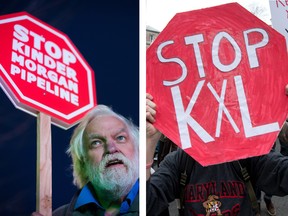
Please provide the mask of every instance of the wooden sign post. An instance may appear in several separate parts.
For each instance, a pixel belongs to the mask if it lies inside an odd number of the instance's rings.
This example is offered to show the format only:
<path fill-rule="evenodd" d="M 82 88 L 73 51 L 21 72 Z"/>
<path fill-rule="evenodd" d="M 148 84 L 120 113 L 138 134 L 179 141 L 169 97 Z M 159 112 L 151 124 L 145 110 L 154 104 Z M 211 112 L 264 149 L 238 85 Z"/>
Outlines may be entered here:
<path fill-rule="evenodd" d="M 37 115 L 37 166 L 36 195 L 36 211 L 46 216 L 52 215 L 52 156 L 51 151 L 52 153 L 51 136 L 51 117 L 41 112 Z"/>

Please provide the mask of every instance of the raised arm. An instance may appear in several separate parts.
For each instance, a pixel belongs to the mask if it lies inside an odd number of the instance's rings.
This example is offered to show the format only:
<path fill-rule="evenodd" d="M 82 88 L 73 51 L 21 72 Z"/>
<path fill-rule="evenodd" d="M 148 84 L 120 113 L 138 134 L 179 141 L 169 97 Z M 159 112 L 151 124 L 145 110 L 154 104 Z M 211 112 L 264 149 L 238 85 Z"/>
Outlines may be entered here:
<path fill-rule="evenodd" d="M 146 97 L 146 165 L 147 163 L 146 170 L 146 179 L 147 181 L 150 177 L 151 173 L 150 172 L 150 168 L 153 162 L 154 154 L 156 147 L 157 143 L 161 136 L 161 133 L 155 128 L 153 124 L 156 120 L 155 121 L 156 111 L 156 105 L 153 101 L 153 97 L 149 94 L 147 92 Z"/>

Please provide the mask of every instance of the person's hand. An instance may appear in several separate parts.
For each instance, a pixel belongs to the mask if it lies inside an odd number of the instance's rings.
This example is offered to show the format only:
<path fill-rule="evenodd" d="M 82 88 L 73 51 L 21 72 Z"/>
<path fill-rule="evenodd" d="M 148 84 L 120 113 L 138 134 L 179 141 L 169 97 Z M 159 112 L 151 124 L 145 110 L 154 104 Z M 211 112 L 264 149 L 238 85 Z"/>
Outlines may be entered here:
<path fill-rule="evenodd" d="M 152 165 L 154 161 L 154 154 L 156 147 L 157 144 L 161 136 L 161 133 L 154 127 L 156 112 L 156 104 L 152 101 L 153 97 L 149 94 L 147 92 L 146 97 L 146 180 L 150 179 L 151 174 L 150 170 Z"/>
<path fill-rule="evenodd" d="M 282 145 L 283 144 L 284 144 L 288 146 L 288 121 L 286 121 L 281 129 L 280 133 L 279 133 L 278 137 Z"/>
<path fill-rule="evenodd" d="M 161 134 L 154 126 L 153 123 L 155 122 L 156 110 L 156 104 L 152 101 L 153 99 L 152 95 L 151 95 L 148 93 L 146 93 L 146 135 L 147 139 L 154 139 L 154 136 L 157 140 L 160 138 Z"/>
<path fill-rule="evenodd" d="M 278 137 L 281 143 L 284 144 L 288 145 L 288 119 L 287 117 L 286 121 L 283 126 L 280 132 Z M 285 87 L 285 92 L 288 97 L 288 83 Z"/>

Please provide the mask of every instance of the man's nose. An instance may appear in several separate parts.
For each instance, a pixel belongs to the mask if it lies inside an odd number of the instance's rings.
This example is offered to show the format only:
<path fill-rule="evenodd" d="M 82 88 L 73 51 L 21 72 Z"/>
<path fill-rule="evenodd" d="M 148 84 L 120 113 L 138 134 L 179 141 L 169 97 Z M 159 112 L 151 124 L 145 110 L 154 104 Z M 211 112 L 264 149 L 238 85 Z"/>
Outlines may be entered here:
<path fill-rule="evenodd" d="M 112 154 L 118 151 L 118 149 L 115 141 L 113 140 L 108 140 L 106 147 L 106 153 L 108 154 Z"/>

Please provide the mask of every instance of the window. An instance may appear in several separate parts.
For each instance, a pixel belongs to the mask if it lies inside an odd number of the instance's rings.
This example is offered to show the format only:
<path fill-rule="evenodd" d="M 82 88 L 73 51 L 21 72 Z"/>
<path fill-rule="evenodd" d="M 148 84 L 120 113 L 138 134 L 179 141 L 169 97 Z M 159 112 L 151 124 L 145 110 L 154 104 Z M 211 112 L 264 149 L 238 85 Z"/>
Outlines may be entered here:
<path fill-rule="evenodd" d="M 151 34 L 149 35 L 150 37 L 150 42 L 152 43 L 155 38 L 155 35 Z"/>

